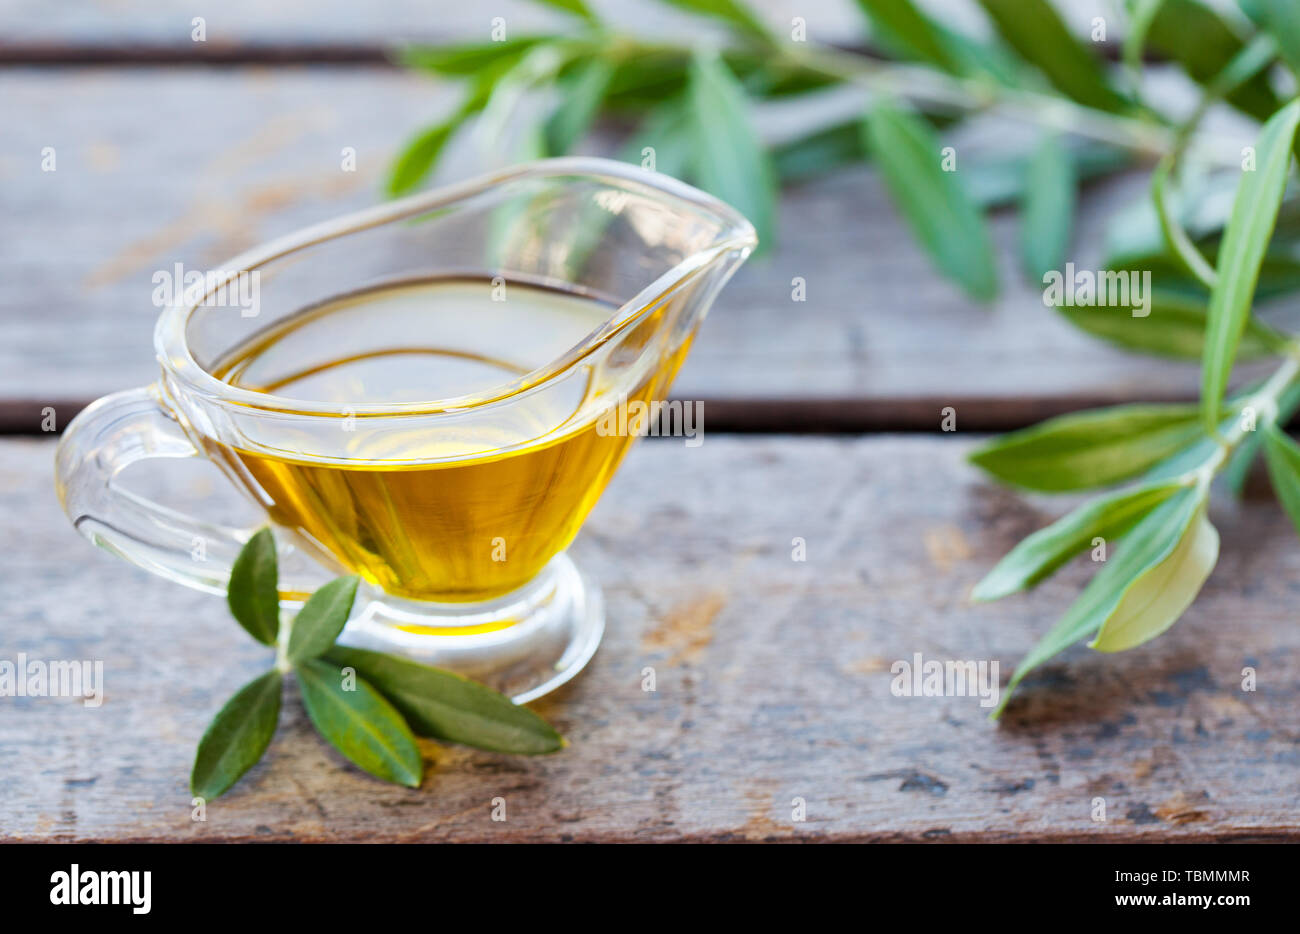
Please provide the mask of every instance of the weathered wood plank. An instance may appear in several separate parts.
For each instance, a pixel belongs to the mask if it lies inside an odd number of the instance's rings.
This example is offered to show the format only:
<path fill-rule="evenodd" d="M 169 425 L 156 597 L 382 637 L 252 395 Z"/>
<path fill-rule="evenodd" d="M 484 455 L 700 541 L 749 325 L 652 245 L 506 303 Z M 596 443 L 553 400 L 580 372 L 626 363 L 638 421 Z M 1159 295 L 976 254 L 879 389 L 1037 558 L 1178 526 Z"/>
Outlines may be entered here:
<path fill-rule="evenodd" d="M 715 435 L 693 450 L 667 439 L 638 446 L 578 541 L 576 555 L 606 589 L 608 638 L 586 674 L 539 707 L 572 741 L 557 756 L 527 760 L 428 745 L 429 774 L 418 792 L 386 786 L 357 773 L 314 737 L 297 700 L 291 698 L 270 755 L 237 790 L 208 807 L 207 823 L 193 823 L 186 779 L 194 747 L 207 720 L 227 695 L 256 672 L 265 655 L 226 617 L 222 602 L 149 577 L 79 540 L 57 508 L 49 473 L 51 441 L 0 441 L 0 552 L 7 556 L 0 592 L 0 658 L 101 659 L 105 667 L 106 702 L 96 710 L 69 699 L 0 698 L 0 837 L 9 839 L 722 840 L 736 839 L 933 840 L 1296 839 L 1300 809 L 1300 631 L 1293 619 L 1300 546 L 1282 513 L 1269 501 L 1215 507 L 1224 554 L 1201 599 L 1170 634 L 1141 649 L 1105 658 L 1081 649 L 1046 670 L 999 728 L 987 722 L 975 698 L 901 698 L 890 694 L 890 663 L 910 658 L 1001 660 L 1003 676 L 1078 589 L 1088 569 L 1075 564 L 1033 595 L 981 608 L 965 604 L 967 590 L 1008 546 L 1062 508 L 992 488 L 961 460 L 969 444 L 952 438 L 740 439 Z M 1258 692 L 1239 690 L 1243 666 L 1258 670 Z M 490 820 L 491 798 L 506 798 L 508 822 Z M 807 801 L 807 822 L 791 823 L 795 797 Z M 646 666 L 658 673 L 655 694 L 640 689 Z M 1090 819 L 1096 797 L 1106 799 L 1106 823 Z M 807 561 L 791 561 L 795 537 L 806 540 Z"/>
<path fill-rule="evenodd" d="M 43 405 L 69 406 L 153 378 L 151 273 L 178 263 L 205 269 L 264 239 L 375 201 L 386 164 L 402 140 L 450 105 L 450 90 L 417 76 L 384 70 L 305 69 L 160 72 L 152 69 L 0 70 L 0 93 L 12 117 L 0 147 L 0 320 L 0 429 L 35 431 Z M 681 397 L 705 399 L 736 428 L 934 428 L 941 407 L 955 405 L 967 428 L 999 428 L 1090 404 L 1195 395 L 1197 367 L 1126 355 L 1077 332 L 1041 302 L 1040 292 L 1021 278 L 1014 257 L 1015 217 L 1002 214 L 994 224 L 1002 250 L 1004 294 L 992 308 L 977 308 L 937 275 L 902 227 L 870 168 L 842 171 L 786 192 L 777 249 L 743 268 L 711 314 L 675 389 Z M 1142 188 L 1141 178 L 1092 187 L 1081 214 L 1073 259 L 1084 269 L 1098 262 L 1106 218 Z M 459 140 L 445 175 L 467 177 L 481 165 L 470 140 Z M 341 170 L 343 147 L 356 148 L 357 172 Z M 40 171 L 45 146 L 57 152 L 56 172 Z M 806 280 L 807 301 L 792 302 L 792 279 Z"/>
<path fill-rule="evenodd" d="M 50 5 L 36 0 L 11 0 L 0 9 L 0 58 L 9 50 L 125 47 L 132 45 L 191 50 L 198 55 L 206 54 L 199 44 L 233 48 L 272 44 L 291 46 L 361 45 L 379 48 L 406 43 L 488 35 L 494 17 L 503 17 L 508 29 L 516 33 L 571 28 L 576 21 L 529 0 L 498 0 L 489 9 L 473 4 L 439 4 L 435 11 L 425 0 L 377 0 L 362 7 L 340 0 L 309 4 L 231 0 L 212 12 L 180 10 L 163 0 L 135 0 L 128 6 L 104 2 Z M 865 35 L 865 21 L 852 0 L 747 0 L 746 5 L 775 28 L 788 27 L 794 16 L 804 18 L 810 36 L 831 40 L 854 39 Z M 606 22 L 646 34 L 678 34 L 705 21 L 653 0 L 589 0 L 589 4 Z M 932 0 L 926 4 L 948 22 L 964 28 L 980 28 L 983 18 L 967 0 Z M 1078 34 L 1087 35 L 1093 14 L 1108 13 L 1103 0 L 1072 0 L 1065 15 Z M 207 43 L 193 43 L 191 19 L 202 14 L 206 19 Z"/>

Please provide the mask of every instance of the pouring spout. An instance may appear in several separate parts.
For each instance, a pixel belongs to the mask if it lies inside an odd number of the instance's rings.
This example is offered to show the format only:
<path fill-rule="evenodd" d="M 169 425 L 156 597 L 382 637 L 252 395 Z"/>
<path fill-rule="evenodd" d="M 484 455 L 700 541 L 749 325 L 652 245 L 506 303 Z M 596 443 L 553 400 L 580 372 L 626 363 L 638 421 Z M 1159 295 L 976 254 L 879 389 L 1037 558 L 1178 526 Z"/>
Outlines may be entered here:
<path fill-rule="evenodd" d="M 292 412 L 305 418 L 333 418 L 332 402 L 287 397 L 230 385 L 211 371 L 229 352 L 302 313 L 352 295 L 422 282 L 454 279 L 480 282 L 490 302 L 507 301 L 511 284 L 554 290 L 603 303 L 611 312 L 580 341 L 525 370 L 517 379 L 487 388 L 404 401 L 360 402 L 352 406 L 358 417 L 417 418 L 501 404 L 582 367 L 594 368 L 593 353 L 619 367 L 624 357 L 655 353 L 679 360 L 717 292 L 759 243 L 753 225 L 733 207 L 676 179 L 632 164 L 603 158 L 565 157 L 521 164 L 471 180 L 428 191 L 301 230 L 228 260 L 221 268 L 234 276 L 255 273 L 262 285 L 257 316 L 234 318 L 205 295 L 177 302 L 163 312 L 154 335 L 157 355 L 168 380 L 224 417 L 237 420 L 249 411 Z M 495 314 L 464 316 L 464 330 L 488 340 Z M 414 332 L 444 317 L 414 318 Z"/>

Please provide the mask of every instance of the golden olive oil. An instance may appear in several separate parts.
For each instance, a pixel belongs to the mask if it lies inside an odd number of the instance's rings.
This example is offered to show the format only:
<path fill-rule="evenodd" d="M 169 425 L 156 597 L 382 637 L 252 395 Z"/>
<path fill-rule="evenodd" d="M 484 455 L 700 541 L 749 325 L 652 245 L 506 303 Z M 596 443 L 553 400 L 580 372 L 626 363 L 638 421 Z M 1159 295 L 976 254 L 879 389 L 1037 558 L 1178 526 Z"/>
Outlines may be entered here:
<path fill-rule="evenodd" d="M 609 352 L 598 351 L 547 383 L 496 399 L 493 392 L 557 359 L 611 318 L 613 307 L 584 296 L 510 282 L 503 302 L 486 280 L 426 280 L 379 288 L 322 304 L 278 323 L 213 366 L 214 376 L 241 388 L 338 407 L 335 443 L 346 441 L 346 457 L 321 458 L 311 451 L 282 453 L 220 446 L 214 451 L 267 507 L 273 519 L 391 595 L 424 601 L 471 602 L 502 596 L 526 584 L 572 540 L 634 439 L 598 432 L 599 418 L 621 402 L 658 399 L 687 349 L 679 345 L 668 358 L 620 371 L 617 358 L 644 356 L 642 345 L 661 338 L 663 308 L 650 310 Z M 351 408 L 358 405 L 414 404 L 468 394 L 496 401 L 461 412 L 385 420 L 383 430 Z"/>

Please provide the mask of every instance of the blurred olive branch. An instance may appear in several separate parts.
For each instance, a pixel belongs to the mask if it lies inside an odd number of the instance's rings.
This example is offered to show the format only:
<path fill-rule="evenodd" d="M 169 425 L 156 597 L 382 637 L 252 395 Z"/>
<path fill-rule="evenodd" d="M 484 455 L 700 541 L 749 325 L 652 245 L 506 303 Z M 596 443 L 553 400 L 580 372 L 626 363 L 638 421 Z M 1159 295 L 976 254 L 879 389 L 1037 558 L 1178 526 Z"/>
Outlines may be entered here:
<path fill-rule="evenodd" d="M 1101 569 L 1014 674 L 1002 704 L 1031 669 L 1081 639 L 1103 652 L 1127 649 L 1166 631 L 1191 604 L 1216 562 L 1220 542 L 1207 516 L 1211 480 L 1220 475 L 1238 492 L 1261 448 L 1282 505 L 1300 530 L 1300 448 L 1280 430 L 1300 406 L 1300 342 L 1253 317 L 1254 303 L 1300 291 L 1300 200 L 1289 185 L 1300 107 L 1294 96 L 1300 67 L 1300 6 L 1292 0 L 1237 0 L 1238 9 L 1217 10 L 1198 0 L 1123 0 L 1121 64 L 1114 66 L 1073 33 L 1049 0 L 974 0 L 989 22 L 988 38 L 968 35 L 935 20 L 911 0 L 856 0 L 873 44 L 868 55 L 772 30 L 740 0 L 663 0 L 712 22 L 717 34 L 678 42 L 648 39 L 607 26 L 580 0 L 538 0 L 573 17 L 574 28 L 558 34 L 408 49 L 404 63 L 465 84 L 462 102 L 449 116 L 415 136 L 396 161 L 387 185 L 393 195 L 414 189 L 430 175 L 449 139 L 476 118 L 485 151 L 525 158 L 563 154 L 584 142 L 599 119 L 610 127 L 633 123 L 622 157 L 689 180 L 735 205 L 753 220 L 764 243 L 772 242 L 780 186 L 864 160 L 872 161 L 898 212 L 938 270 L 974 299 L 989 301 L 999 290 L 986 213 L 1004 205 L 1019 208 L 1021 266 L 1034 282 L 1061 268 L 1069 249 L 1079 185 L 1093 177 L 1150 166 L 1150 193 L 1112 218 L 1099 276 L 1149 276 L 1149 294 L 1115 303 L 1065 302 L 1057 308 L 1074 326 L 1128 350 L 1203 361 L 1200 405 L 1127 405 L 1069 415 L 991 441 L 972 453 L 972 461 L 1006 483 L 1048 492 L 1092 490 L 1134 480 L 1133 485 L 1100 495 L 1016 546 L 974 590 L 975 600 L 995 599 L 1033 586 L 1089 549 Z M 945 167 L 941 136 L 961 119 L 981 113 L 1014 119 L 1039 129 L 1029 146 Z M 856 112 L 833 114 L 793 139 L 764 140 L 754 114 L 773 102 L 800 102 L 839 87 L 863 92 Z M 1145 95 L 1148 49 L 1200 88 L 1190 114 L 1167 114 Z M 1226 139 L 1204 127 L 1205 117 L 1225 106 L 1261 125 L 1254 143 Z M 1228 395 L 1234 361 L 1246 357 L 1280 359 L 1273 376 Z"/>

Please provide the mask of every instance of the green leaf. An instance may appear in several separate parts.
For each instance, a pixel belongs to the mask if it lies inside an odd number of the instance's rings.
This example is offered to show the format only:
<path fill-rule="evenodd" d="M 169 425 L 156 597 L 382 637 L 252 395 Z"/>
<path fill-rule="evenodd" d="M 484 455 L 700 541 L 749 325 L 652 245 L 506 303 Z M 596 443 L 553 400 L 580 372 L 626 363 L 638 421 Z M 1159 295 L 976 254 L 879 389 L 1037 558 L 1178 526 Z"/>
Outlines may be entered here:
<path fill-rule="evenodd" d="M 295 664 L 320 656 L 330 649 L 348 621 L 360 580 L 355 574 L 332 580 L 318 589 L 308 598 L 292 623 L 287 652 L 288 661 Z"/>
<path fill-rule="evenodd" d="M 996 263 L 984 218 L 965 190 L 959 172 L 943 172 L 941 144 L 922 120 L 880 99 L 868 113 L 863 126 L 864 140 L 873 156 L 896 207 L 910 225 L 913 232 L 941 270 L 960 285 L 972 298 L 989 301 L 997 292 Z"/>
<path fill-rule="evenodd" d="M 1264 428 L 1271 426 L 1286 426 L 1300 408 L 1300 384 L 1293 384 L 1281 394 L 1275 411 L 1271 415 L 1261 416 L 1255 431 L 1248 433 L 1238 445 L 1221 473 L 1226 486 L 1238 499 L 1242 496 L 1254 461 L 1263 442 Z"/>
<path fill-rule="evenodd" d="M 873 35 L 885 45 L 902 52 L 910 57 L 930 62 L 948 71 L 957 71 L 957 64 L 945 44 L 942 35 L 934 23 L 909 0 L 857 0 L 858 5 L 873 26 Z"/>
<path fill-rule="evenodd" d="M 1236 191 L 1241 179 L 1241 171 L 1230 170 L 1204 174 L 1189 174 L 1170 195 L 1170 213 L 1211 262 L 1216 258 L 1221 235 L 1232 213 Z M 1112 214 L 1107 226 L 1103 268 L 1126 268 L 1143 265 L 1153 260 L 1164 262 L 1168 255 L 1156 208 L 1151 199 L 1135 199 Z M 1280 280 L 1284 255 L 1300 249 L 1300 199 L 1295 186 L 1289 186 L 1280 208 L 1273 243 L 1261 274 L 1259 293 L 1264 293 L 1270 272 Z M 1169 262 L 1169 269 L 1174 275 L 1180 272 Z M 1198 291 L 1209 292 L 1197 285 Z"/>
<path fill-rule="evenodd" d="M 1171 497 L 1135 525 L 1120 541 L 1116 550 L 1054 626 L 1034 647 L 1016 668 L 991 718 L 997 719 L 1024 677 L 1031 670 L 1080 640 L 1096 633 L 1121 605 L 1132 585 L 1171 556 L 1204 504 L 1203 490 L 1190 487 Z"/>
<path fill-rule="evenodd" d="M 1109 85 L 1098 61 L 1068 30 L 1056 11 L 1047 0 L 979 0 L 1001 35 L 1024 59 L 1037 67 L 1059 90 L 1085 106 L 1111 111 L 1119 111 L 1126 103 Z"/>
<path fill-rule="evenodd" d="M 421 131 L 405 145 L 390 170 L 386 186 L 387 193 L 391 196 L 401 195 L 414 189 L 432 172 L 447 143 L 468 117 L 481 108 L 469 109 L 462 107 L 455 114 L 443 121 Z"/>
<path fill-rule="evenodd" d="M 1262 444 L 1262 431 L 1257 430 L 1243 439 L 1232 453 L 1222 471 L 1223 483 L 1233 496 L 1239 499 L 1244 495 L 1245 487 Z"/>
<path fill-rule="evenodd" d="M 1277 41 L 1279 49 L 1288 66 L 1296 76 L 1300 76 L 1300 5 L 1294 0 L 1262 0 L 1261 5 L 1269 32 Z"/>
<path fill-rule="evenodd" d="M 1217 259 L 1217 281 L 1210 298 L 1206 343 L 1202 369 L 1202 419 L 1207 429 L 1213 432 L 1220 418 L 1223 397 L 1241 336 L 1248 318 L 1260 272 L 1278 215 L 1291 156 L 1291 149 L 1300 120 L 1300 99 L 1296 99 L 1270 118 L 1261 131 L 1256 147 L 1256 169 L 1243 172 Z"/>
<path fill-rule="evenodd" d="M 1214 98 L 1227 96 L 1263 71 L 1275 62 L 1279 53 L 1278 41 L 1270 34 L 1259 34 L 1250 40 L 1229 62 L 1217 76 L 1207 85 L 1207 93 Z"/>
<path fill-rule="evenodd" d="M 556 40 L 555 36 L 526 36 L 495 42 L 460 44 L 437 46 L 417 46 L 404 49 L 399 55 L 399 61 L 405 65 L 447 76 L 462 77 L 477 77 L 489 68 L 503 73 L 536 45 Z"/>
<path fill-rule="evenodd" d="M 318 731 L 342 754 L 361 769 L 378 778 L 410 787 L 418 787 L 422 779 L 423 763 L 415 740 L 398 711 L 377 691 L 361 677 L 356 677 L 353 691 L 344 689 L 344 674 L 336 667 L 318 659 L 312 659 L 296 667 L 301 694 L 310 719 Z"/>
<path fill-rule="evenodd" d="M 1126 65 L 1135 76 L 1139 78 L 1142 68 L 1143 48 L 1152 23 L 1164 0 L 1130 0 L 1128 5 L 1130 9 L 1130 22 L 1123 39 L 1122 57 Z"/>
<path fill-rule="evenodd" d="M 560 104 L 545 124 L 543 134 L 547 153 L 553 155 L 566 154 L 587 132 L 599 111 L 614 70 L 609 62 L 599 57 L 582 63 L 559 83 Z"/>
<path fill-rule="evenodd" d="M 1274 424 L 1268 424 L 1261 429 L 1266 461 L 1272 485 L 1284 509 L 1300 534 L 1300 447 Z"/>
<path fill-rule="evenodd" d="M 463 61 L 471 66 L 467 72 L 473 79 L 461 104 L 448 118 L 424 130 L 408 143 L 392 168 L 387 187 L 390 195 L 400 194 L 415 187 L 433 170 L 447 143 L 470 117 L 481 113 L 494 134 L 499 136 L 502 123 L 510 119 L 514 108 L 535 85 L 550 81 L 555 73 L 575 57 L 591 51 L 591 41 L 543 37 L 520 40 L 516 43 L 489 43 L 487 48 L 470 47 L 449 63 L 436 61 L 438 49 L 423 50 L 425 55 L 452 72 Z M 492 55 L 490 46 L 509 46 L 503 54 Z M 540 129 L 536 127 L 531 135 L 540 138 Z M 495 112 L 488 121 L 489 104 Z"/>
<path fill-rule="evenodd" d="M 1143 572 L 1124 593 L 1123 598 L 1105 620 L 1090 647 L 1103 652 L 1123 651 L 1141 645 L 1168 630 L 1181 616 L 1195 599 L 1217 562 L 1220 540 L 1217 531 L 1206 517 L 1206 506 L 1202 503 L 1174 549 L 1159 563 Z"/>
<path fill-rule="evenodd" d="M 281 704 L 282 676 L 278 670 L 271 670 L 247 684 L 230 699 L 211 722 L 199 744 L 191 774 L 190 785 L 192 794 L 210 801 L 217 798 L 237 782 L 239 778 L 261 759 L 275 732 Z"/>
<path fill-rule="evenodd" d="M 340 667 L 352 667 L 376 687 L 402 713 L 413 730 L 418 734 L 487 750 L 526 755 L 551 753 L 564 747 L 564 740 L 550 725 L 526 707 L 514 704 L 509 698 L 483 685 L 453 673 L 389 655 L 337 646 L 328 655 L 329 660 Z"/>
<path fill-rule="evenodd" d="M 950 54 L 957 64 L 958 71 L 964 75 L 980 79 L 990 79 L 997 84 L 1012 88 L 1025 88 L 1025 67 L 1015 53 L 999 40 L 985 41 L 975 39 L 959 31 L 940 24 L 934 24 Z"/>
<path fill-rule="evenodd" d="M 1190 238 L 1174 215 L 1168 199 L 1167 184 L 1174 163 L 1171 156 L 1161 160 L 1152 175 L 1152 197 L 1165 245 L 1170 253 L 1180 264 L 1187 273 L 1209 289 L 1213 289 L 1217 278 L 1216 272 Z"/>
<path fill-rule="evenodd" d="M 663 0 L 671 5 L 690 12 L 717 19 L 739 29 L 743 33 L 766 40 L 771 37 L 767 28 L 747 6 L 737 0 Z"/>
<path fill-rule="evenodd" d="M 694 174 L 700 187 L 735 207 L 753 223 L 761 241 L 769 243 L 773 232 L 777 189 L 776 179 L 766 150 L 750 122 L 749 108 L 742 88 L 724 64 L 716 56 L 700 53 L 692 61 L 689 89 L 690 124 L 695 146 Z"/>
<path fill-rule="evenodd" d="M 654 149 L 654 169 L 660 173 L 682 178 L 689 170 L 693 154 L 691 139 L 691 119 L 686 101 L 672 99 L 653 109 L 630 139 L 623 153 L 623 160 L 641 165 L 646 157 L 646 147 Z"/>
<path fill-rule="evenodd" d="M 613 110 L 623 110 L 634 116 L 640 116 L 668 99 L 681 97 L 685 93 L 690 63 L 690 51 L 684 48 L 648 51 L 619 61 L 606 92 L 605 106 Z"/>
<path fill-rule="evenodd" d="M 1058 134 L 1048 133 L 1042 137 L 1029 163 L 1021 214 L 1020 245 L 1023 264 L 1032 281 L 1038 282 L 1047 271 L 1060 268 L 1068 245 L 1073 223 L 1076 192 L 1076 180 L 1071 156 Z"/>
<path fill-rule="evenodd" d="M 1021 202 L 1026 195 L 1030 164 L 1033 156 L 1031 152 L 996 156 L 970 161 L 961 170 L 966 189 L 972 199 L 979 207 L 987 209 Z M 1087 141 L 1078 141 L 1068 147 L 1075 176 L 1081 182 L 1128 168 L 1132 163 L 1132 155 L 1114 147 Z"/>
<path fill-rule="evenodd" d="M 1267 21 L 1266 5 L 1269 0 L 1237 0 L 1237 7 L 1255 24 L 1261 27 L 1265 26 Z"/>
<path fill-rule="evenodd" d="M 598 19 L 582 0 L 533 0 L 542 5 L 553 8 L 580 18 L 592 24 L 599 23 Z"/>
<path fill-rule="evenodd" d="M 270 528 L 262 528 L 243 546 L 232 567 L 227 593 L 228 606 L 233 616 L 254 639 L 266 645 L 275 645 L 279 629 L 279 610 L 278 569 L 275 540 Z"/>
<path fill-rule="evenodd" d="M 845 165 L 861 161 L 864 155 L 861 128 L 857 120 L 820 129 L 800 138 L 777 145 L 772 154 L 774 168 L 783 183 L 791 183 L 818 177 Z"/>
<path fill-rule="evenodd" d="M 1105 260 L 1099 266 L 1107 272 L 1150 272 L 1153 281 L 1161 284 L 1162 291 L 1208 300 L 1208 294 L 1198 281 L 1183 273 L 1181 265 L 1163 254 L 1159 256 L 1135 258 L 1117 261 Z M 1300 259 L 1287 256 L 1280 250 L 1270 250 L 1263 263 L 1255 293 L 1256 303 L 1288 295 L 1300 289 Z M 1207 251 L 1208 259 L 1215 260 Z"/>
<path fill-rule="evenodd" d="M 1173 292 L 1152 291 L 1148 316 L 1134 317 L 1130 307 L 1097 305 L 1087 306 L 1057 306 L 1057 311 L 1083 331 L 1122 347 L 1154 355 L 1178 359 L 1199 359 L 1203 354 L 1205 330 L 1208 314 L 1205 299 Z M 1248 320 L 1238 352 L 1238 359 L 1252 359 L 1277 354 L 1286 340 L 1281 335 L 1252 317 Z"/>
<path fill-rule="evenodd" d="M 1053 418 L 1038 425 L 993 439 L 970 454 L 968 459 L 1002 481 L 1033 490 L 1059 492 L 1107 486 L 1138 475 L 1203 436 L 1196 406 L 1179 404 L 1136 404 L 1111 407 Z"/>
<path fill-rule="evenodd" d="M 592 52 L 590 43 L 575 41 L 550 43 L 534 47 L 493 82 L 484 102 L 479 128 L 485 146 L 518 159 L 538 158 L 544 148 L 542 133 L 544 114 L 530 95 L 551 90 L 558 76 L 573 63 Z M 509 150 L 513 143 L 515 151 Z"/>
<path fill-rule="evenodd" d="M 1064 517 L 1024 539 L 1004 557 L 974 589 L 970 598 L 976 602 L 992 601 L 1034 586 L 1074 556 L 1087 549 L 1098 536 L 1109 541 L 1121 536 L 1138 521 L 1185 486 L 1182 481 L 1165 481 L 1123 490 L 1085 503 Z"/>
<path fill-rule="evenodd" d="M 1226 20 L 1198 0 L 1164 0 L 1147 30 L 1146 38 L 1149 45 L 1163 56 L 1177 62 L 1192 79 L 1206 86 L 1219 76 L 1244 46 L 1243 40 Z M 1264 120 L 1280 106 L 1264 74 L 1258 74 L 1228 95 L 1226 99 L 1235 107 L 1258 120 Z"/>
<path fill-rule="evenodd" d="M 782 143 L 773 149 L 773 166 L 783 183 L 793 183 L 819 177 L 846 165 L 862 161 L 864 154 L 860 121 L 856 120 L 822 129 L 799 138 Z"/>

